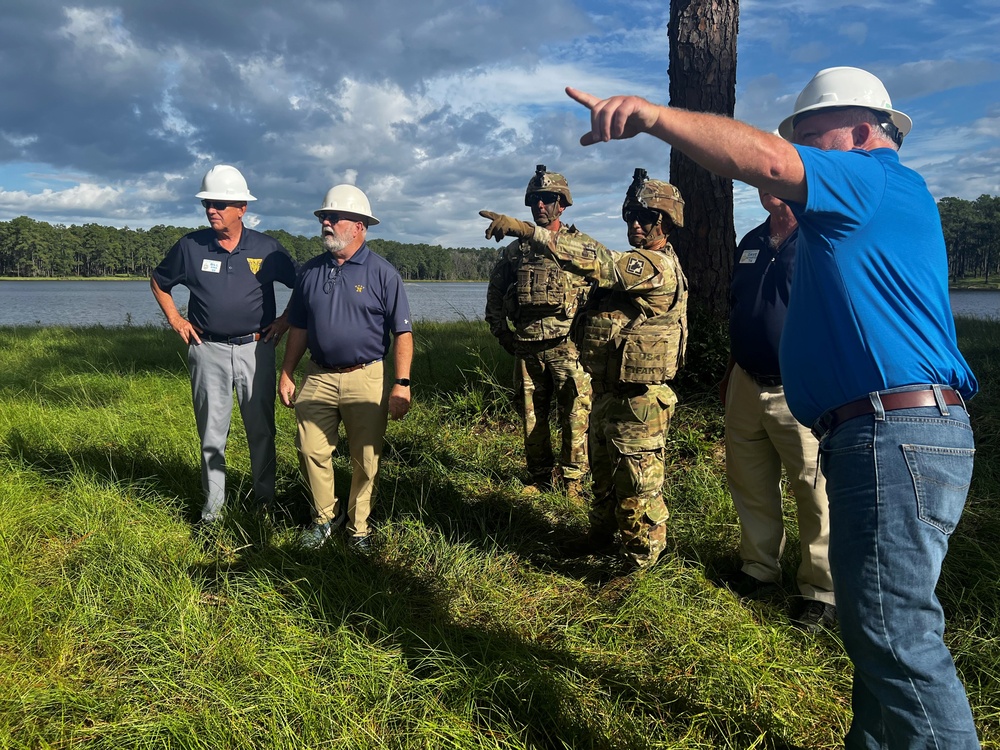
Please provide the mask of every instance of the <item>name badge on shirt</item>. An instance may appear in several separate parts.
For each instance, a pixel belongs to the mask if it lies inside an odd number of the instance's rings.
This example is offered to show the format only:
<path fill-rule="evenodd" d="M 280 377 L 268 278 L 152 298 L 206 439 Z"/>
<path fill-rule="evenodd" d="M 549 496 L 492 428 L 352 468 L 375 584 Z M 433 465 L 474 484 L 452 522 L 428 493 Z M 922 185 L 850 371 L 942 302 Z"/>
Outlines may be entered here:
<path fill-rule="evenodd" d="M 759 249 L 745 249 L 743 252 L 739 260 L 739 264 L 752 264 L 756 262 L 759 254 Z"/>
<path fill-rule="evenodd" d="M 221 261 L 205 259 L 204 258 L 201 269 L 203 272 L 218 273 L 221 271 Z"/>

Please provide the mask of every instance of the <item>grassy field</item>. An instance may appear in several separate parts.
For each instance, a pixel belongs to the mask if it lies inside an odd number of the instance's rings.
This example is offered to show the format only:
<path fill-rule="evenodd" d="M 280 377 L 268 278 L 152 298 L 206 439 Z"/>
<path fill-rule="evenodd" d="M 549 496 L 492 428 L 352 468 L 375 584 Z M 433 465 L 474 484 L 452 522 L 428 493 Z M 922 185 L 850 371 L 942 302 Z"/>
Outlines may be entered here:
<path fill-rule="evenodd" d="M 245 438 L 237 416 L 228 452 L 233 495 L 223 536 L 203 546 L 190 527 L 200 503 L 198 455 L 183 348 L 172 332 L 152 328 L 0 329 L 0 743 L 2 748 L 834 748 L 848 726 L 851 667 L 835 634 L 806 635 L 789 626 L 784 599 L 745 605 L 711 581 L 736 563 L 738 528 L 723 476 L 721 409 L 708 390 L 687 384 L 669 436 L 669 550 L 655 569 L 621 582 L 598 562 L 566 562 L 551 554 L 552 545 L 584 528 L 586 511 L 556 494 L 524 499 L 520 438 L 510 402 L 510 362 L 480 322 L 418 325 L 413 411 L 390 427 L 376 501 L 377 549 L 369 558 L 350 553 L 339 540 L 316 553 L 297 550 L 293 540 L 307 512 L 293 445 L 294 415 L 278 406 L 279 494 L 292 520 L 272 525 L 243 507 L 237 494 L 250 486 Z M 986 391 L 971 403 L 979 447 L 973 490 L 938 589 L 949 618 L 947 637 L 969 691 L 985 748 L 1000 748 L 1000 518 L 999 323 L 960 321 L 961 344 Z M 788 594 L 798 557 L 792 537 L 785 571 Z M 348 461 L 339 457 L 337 482 L 347 487 Z"/>

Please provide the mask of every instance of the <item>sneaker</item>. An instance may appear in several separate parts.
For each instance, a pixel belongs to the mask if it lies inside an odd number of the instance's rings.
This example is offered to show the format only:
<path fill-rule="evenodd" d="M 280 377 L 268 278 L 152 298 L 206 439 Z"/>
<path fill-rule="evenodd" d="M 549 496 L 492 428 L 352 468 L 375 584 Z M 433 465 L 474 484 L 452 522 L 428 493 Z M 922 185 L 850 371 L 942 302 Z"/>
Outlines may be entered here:
<path fill-rule="evenodd" d="M 816 600 L 806 599 L 797 615 L 792 618 L 793 625 L 806 632 L 815 633 L 833 628 L 838 622 L 836 606 Z"/>
<path fill-rule="evenodd" d="M 369 554 L 372 550 L 372 546 L 369 533 L 365 535 L 348 537 L 348 546 L 350 550 L 362 554 Z"/>
<path fill-rule="evenodd" d="M 324 546 L 331 536 L 334 527 L 333 522 L 320 523 L 312 523 L 308 528 L 301 532 L 298 540 L 299 546 L 305 549 L 318 549 Z"/>
<path fill-rule="evenodd" d="M 780 588 L 776 582 L 763 581 L 743 571 L 739 571 L 723 577 L 722 583 L 741 599 L 758 600 L 768 598 L 779 592 Z"/>

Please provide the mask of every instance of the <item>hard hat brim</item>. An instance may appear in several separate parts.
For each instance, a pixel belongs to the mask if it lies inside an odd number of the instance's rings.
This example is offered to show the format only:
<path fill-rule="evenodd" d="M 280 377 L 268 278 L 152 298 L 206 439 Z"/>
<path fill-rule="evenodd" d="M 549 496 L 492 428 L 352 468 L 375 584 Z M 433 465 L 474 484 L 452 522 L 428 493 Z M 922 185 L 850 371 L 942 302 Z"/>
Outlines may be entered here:
<path fill-rule="evenodd" d="M 232 195 L 214 191 L 202 191 L 193 196 L 198 199 L 220 200 L 232 202 L 247 202 L 257 200 L 257 198 L 248 193 L 237 198 Z"/>

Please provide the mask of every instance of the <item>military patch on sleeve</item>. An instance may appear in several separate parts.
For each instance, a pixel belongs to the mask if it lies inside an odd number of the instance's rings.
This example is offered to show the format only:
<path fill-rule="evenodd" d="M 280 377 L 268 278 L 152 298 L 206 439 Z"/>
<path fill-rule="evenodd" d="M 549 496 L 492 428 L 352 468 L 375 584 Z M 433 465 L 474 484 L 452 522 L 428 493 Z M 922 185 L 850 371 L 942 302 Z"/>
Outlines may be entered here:
<path fill-rule="evenodd" d="M 632 275 L 639 276 L 643 274 L 645 267 L 645 262 L 642 258 L 634 257 L 629 259 L 626 265 L 626 272 Z"/>
<path fill-rule="evenodd" d="M 584 258 L 589 259 L 593 259 L 597 257 L 596 249 L 588 245 L 584 245 L 581 253 Z"/>
<path fill-rule="evenodd" d="M 257 274 L 259 272 L 262 265 L 262 258 L 249 258 L 248 256 L 247 261 L 251 271 L 253 274 Z"/>

